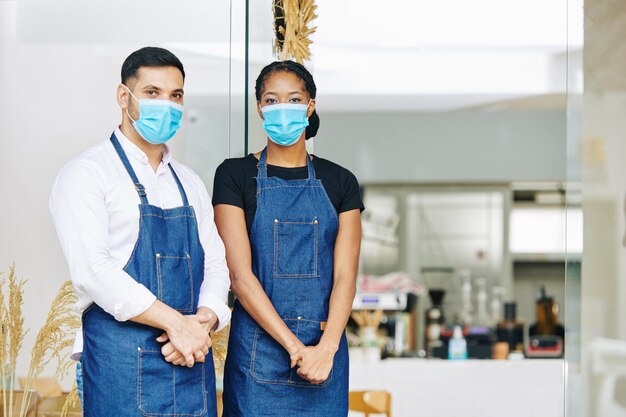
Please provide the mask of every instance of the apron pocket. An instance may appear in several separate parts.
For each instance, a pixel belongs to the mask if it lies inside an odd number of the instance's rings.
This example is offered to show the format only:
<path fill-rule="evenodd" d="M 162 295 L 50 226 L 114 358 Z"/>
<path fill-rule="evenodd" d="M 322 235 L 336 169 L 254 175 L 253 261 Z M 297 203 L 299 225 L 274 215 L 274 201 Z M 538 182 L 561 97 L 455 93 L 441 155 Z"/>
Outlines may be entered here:
<path fill-rule="evenodd" d="M 253 341 L 250 373 L 256 382 L 263 384 L 270 384 L 322 389 L 326 387 L 332 380 L 333 370 L 329 375 L 328 379 L 321 384 L 313 384 L 298 376 L 296 369 L 290 369 L 290 357 L 286 350 L 268 334 L 264 330 L 257 326 Z M 285 322 L 292 332 L 307 346 L 312 346 L 318 344 L 321 337 L 320 322 L 302 319 L 285 319 Z"/>
<path fill-rule="evenodd" d="M 207 411 L 207 400 L 205 390 L 205 375 L 204 364 L 200 363 L 196 364 L 191 368 L 173 365 L 166 362 L 159 350 L 148 350 L 138 349 L 138 357 L 137 406 L 143 415 L 149 417 L 176 416 L 200 417 L 205 415 Z"/>
<path fill-rule="evenodd" d="M 275 218 L 274 223 L 274 277 L 279 278 L 315 278 L 319 277 L 318 264 L 318 220 L 308 221 L 283 221 Z"/>
<path fill-rule="evenodd" d="M 194 297 L 193 288 L 193 279 L 190 255 L 186 254 L 183 256 L 173 256 L 157 252 L 156 257 L 158 288 L 157 291 L 157 298 L 164 303 L 182 313 L 193 313 Z"/>

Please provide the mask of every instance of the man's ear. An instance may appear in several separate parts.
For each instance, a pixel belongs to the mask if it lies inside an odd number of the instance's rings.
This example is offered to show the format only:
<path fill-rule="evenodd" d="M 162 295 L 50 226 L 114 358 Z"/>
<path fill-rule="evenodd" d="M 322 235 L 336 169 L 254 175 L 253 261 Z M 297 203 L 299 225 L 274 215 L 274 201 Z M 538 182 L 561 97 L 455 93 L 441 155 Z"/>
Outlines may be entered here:
<path fill-rule="evenodd" d="M 124 84 L 120 83 L 117 88 L 116 93 L 116 98 L 119 106 L 123 109 L 127 109 L 129 106 L 129 102 L 131 97 L 128 88 Z"/>

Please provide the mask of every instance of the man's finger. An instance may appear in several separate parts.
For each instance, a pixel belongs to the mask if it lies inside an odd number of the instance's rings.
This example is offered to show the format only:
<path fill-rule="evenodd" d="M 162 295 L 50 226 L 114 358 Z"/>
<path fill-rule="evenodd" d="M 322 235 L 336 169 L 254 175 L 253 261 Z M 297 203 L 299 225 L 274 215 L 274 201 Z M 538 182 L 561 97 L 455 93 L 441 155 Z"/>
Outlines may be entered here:
<path fill-rule="evenodd" d="M 190 368 L 193 367 L 194 363 L 195 363 L 193 354 L 188 354 L 184 355 L 186 366 Z"/>
<path fill-rule="evenodd" d="M 175 350 L 172 344 L 170 343 L 166 343 L 168 344 L 163 345 L 161 349 L 161 352 L 164 357 L 168 357 L 167 356 L 172 354 Z"/>
<path fill-rule="evenodd" d="M 158 337 L 157 338 L 156 340 L 159 342 L 165 342 L 169 340 L 169 335 L 168 337 L 167 333 L 164 333 Z"/>
<path fill-rule="evenodd" d="M 198 311 L 195 315 L 198 320 L 200 323 L 204 323 L 210 320 L 211 318 L 211 314 L 208 312 L 204 310 L 198 310 Z"/>

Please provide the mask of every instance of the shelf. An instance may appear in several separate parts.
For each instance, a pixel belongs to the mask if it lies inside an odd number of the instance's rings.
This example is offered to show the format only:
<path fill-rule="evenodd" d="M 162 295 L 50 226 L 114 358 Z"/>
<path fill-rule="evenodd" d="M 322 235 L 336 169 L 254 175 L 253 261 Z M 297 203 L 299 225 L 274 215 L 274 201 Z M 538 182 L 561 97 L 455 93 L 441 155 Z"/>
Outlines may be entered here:
<path fill-rule="evenodd" d="M 581 253 L 570 253 L 566 254 L 560 253 L 511 253 L 511 259 L 515 262 L 561 262 L 565 263 L 567 261 L 580 261 L 581 257 Z"/>

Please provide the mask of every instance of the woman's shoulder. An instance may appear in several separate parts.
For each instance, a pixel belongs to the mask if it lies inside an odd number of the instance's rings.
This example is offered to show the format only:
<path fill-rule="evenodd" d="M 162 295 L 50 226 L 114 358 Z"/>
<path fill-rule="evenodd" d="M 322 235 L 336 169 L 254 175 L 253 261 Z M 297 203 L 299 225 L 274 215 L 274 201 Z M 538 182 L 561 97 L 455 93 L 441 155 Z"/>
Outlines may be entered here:
<path fill-rule="evenodd" d="M 229 173 L 231 174 L 239 172 L 245 172 L 250 169 L 256 169 L 256 160 L 252 154 L 241 157 L 227 158 L 218 166 L 216 174 L 224 174 Z"/>
<path fill-rule="evenodd" d="M 325 177 L 330 177 L 340 181 L 357 181 L 356 176 L 348 169 L 339 164 L 324 158 L 314 155 L 313 161 L 317 172 Z"/>

